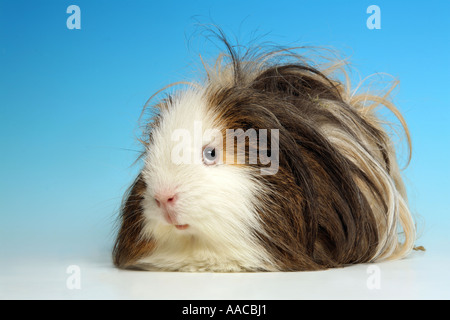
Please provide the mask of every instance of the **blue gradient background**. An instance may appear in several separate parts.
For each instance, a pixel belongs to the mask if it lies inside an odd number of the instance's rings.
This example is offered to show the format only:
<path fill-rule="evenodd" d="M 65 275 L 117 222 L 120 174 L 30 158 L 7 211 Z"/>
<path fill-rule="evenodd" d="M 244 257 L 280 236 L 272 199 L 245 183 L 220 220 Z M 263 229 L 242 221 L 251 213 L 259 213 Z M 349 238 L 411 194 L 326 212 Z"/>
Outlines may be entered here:
<path fill-rule="evenodd" d="M 377 71 L 389 73 L 401 81 L 394 100 L 408 122 L 413 137 L 413 156 L 411 164 L 405 172 L 413 213 L 420 215 L 419 224 L 422 236 L 418 243 L 430 247 L 450 243 L 447 231 L 450 225 L 449 204 L 449 119 L 450 28 L 448 20 L 450 1 L 226 1 L 103 1 L 0 1 L 0 253 L 31 254 L 61 256 L 79 252 L 108 255 L 113 240 L 115 219 L 122 195 L 140 167 L 131 166 L 140 147 L 135 138 L 138 133 L 137 120 L 144 103 L 153 93 L 166 84 L 193 76 L 199 53 L 215 51 L 214 45 L 197 38 L 196 22 L 213 22 L 245 42 L 253 33 L 266 35 L 264 40 L 286 45 L 300 44 L 333 47 L 349 57 L 355 71 L 352 75 L 354 82 Z M 67 30 L 66 25 L 66 7 L 76 3 L 81 9 L 81 30 Z M 375 4 L 381 8 L 381 30 L 370 30 L 366 28 L 367 6 Z"/>

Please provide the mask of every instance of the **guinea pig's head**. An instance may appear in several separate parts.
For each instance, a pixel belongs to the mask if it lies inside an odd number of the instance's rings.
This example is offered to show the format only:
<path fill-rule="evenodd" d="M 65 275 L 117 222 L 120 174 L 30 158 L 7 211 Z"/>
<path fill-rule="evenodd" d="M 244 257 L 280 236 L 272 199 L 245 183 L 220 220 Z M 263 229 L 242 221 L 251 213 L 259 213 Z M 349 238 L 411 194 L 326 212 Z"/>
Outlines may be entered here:
<path fill-rule="evenodd" d="M 205 256 L 210 249 L 213 254 L 223 251 L 230 251 L 230 255 L 235 251 L 240 254 L 246 251 L 250 254 L 260 255 L 252 245 L 256 241 L 254 233 L 260 223 L 255 208 L 255 196 L 261 191 L 261 184 L 254 180 L 253 173 L 255 167 L 239 164 L 226 151 L 226 123 L 208 99 L 208 92 L 196 89 L 189 89 L 181 93 L 176 94 L 166 101 L 151 132 L 151 138 L 147 147 L 144 168 L 141 175 L 147 186 L 142 204 L 144 220 L 143 234 L 160 244 L 161 250 L 164 245 L 183 246 L 185 250 L 202 250 Z M 232 151 L 237 150 L 238 143 Z"/>
<path fill-rule="evenodd" d="M 121 224 L 114 250 L 114 261 L 117 266 L 167 270 L 198 271 L 314 270 L 405 255 L 412 247 L 412 224 L 406 204 L 404 191 L 391 142 L 374 115 L 350 100 L 343 85 L 326 77 L 322 72 L 302 63 L 267 63 L 267 54 L 253 60 L 239 59 L 231 51 L 229 64 L 207 68 L 207 81 L 176 92 L 157 104 L 157 115 L 148 122 L 143 158 L 143 168 L 125 196 L 121 212 Z M 397 234 L 399 225 L 407 232 L 405 244 L 399 245 Z"/>
<path fill-rule="evenodd" d="M 237 93 L 218 91 L 212 88 L 194 87 L 178 92 L 158 104 L 158 114 L 150 122 L 143 160 L 143 168 L 129 192 L 122 210 L 122 224 L 115 250 L 115 263 L 120 266 L 136 265 L 171 270 L 184 270 L 197 269 L 231 271 L 269 268 L 272 262 L 261 243 L 260 234 L 264 233 L 261 218 L 258 213 L 259 196 L 266 193 L 266 186 L 256 176 L 275 173 L 278 168 L 275 152 L 270 154 L 273 136 L 270 132 L 258 132 L 251 122 L 246 123 L 246 116 L 230 109 L 238 108 L 239 100 L 232 105 L 217 99 L 226 99 Z M 258 147 L 258 142 L 262 136 L 266 147 L 260 147 L 265 151 L 263 162 Z M 224 113 L 234 113 L 235 118 Z"/>

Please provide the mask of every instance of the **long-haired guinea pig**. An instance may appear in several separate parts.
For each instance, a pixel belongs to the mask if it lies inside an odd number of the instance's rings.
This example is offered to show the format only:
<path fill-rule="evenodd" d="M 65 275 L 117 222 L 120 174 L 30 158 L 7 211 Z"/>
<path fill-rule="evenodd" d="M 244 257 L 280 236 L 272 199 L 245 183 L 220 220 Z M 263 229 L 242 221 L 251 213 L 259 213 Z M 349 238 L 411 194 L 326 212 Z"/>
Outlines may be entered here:
<path fill-rule="evenodd" d="M 387 99 L 390 91 L 383 95 L 358 94 L 350 90 L 348 81 L 338 79 L 337 73 L 342 70 L 342 62 L 323 68 L 308 62 L 291 50 L 249 50 L 243 53 L 224 39 L 226 49 L 211 66 L 202 61 L 205 70 L 204 79 L 183 85 L 180 89 L 167 94 L 153 105 L 154 115 L 146 122 L 143 139 L 145 150 L 142 154 L 143 167 L 125 196 L 120 215 L 120 226 L 113 252 L 113 260 L 117 267 L 149 270 L 230 272 L 319 270 L 361 263 L 375 262 L 405 257 L 413 249 L 416 233 L 398 163 L 391 132 L 377 113 L 378 107 L 383 105 L 393 112 L 401 124 L 410 147 L 409 133 L 403 118 L 396 107 Z"/>

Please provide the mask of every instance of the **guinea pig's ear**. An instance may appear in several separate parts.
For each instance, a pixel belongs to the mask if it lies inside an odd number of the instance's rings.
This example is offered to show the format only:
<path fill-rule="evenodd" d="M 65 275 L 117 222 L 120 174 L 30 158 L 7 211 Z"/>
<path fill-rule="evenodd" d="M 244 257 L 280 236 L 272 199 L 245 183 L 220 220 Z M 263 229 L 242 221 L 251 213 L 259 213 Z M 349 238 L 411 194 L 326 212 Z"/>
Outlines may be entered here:
<path fill-rule="evenodd" d="M 125 268 L 133 266 L 139 259 L 147 253 L 153 250 L 154 244 L 151 240 L 147 240 L 142 237 L 143 219 L 143 211 L 142 202 L 144 198 L 144 194 L 147 187 L 141 173 L 140 173 L 125 195 L 120 214 L 120 227 L 114 247 L 113 252 L 113 261 L 116 266 L 120 268 Z"/>

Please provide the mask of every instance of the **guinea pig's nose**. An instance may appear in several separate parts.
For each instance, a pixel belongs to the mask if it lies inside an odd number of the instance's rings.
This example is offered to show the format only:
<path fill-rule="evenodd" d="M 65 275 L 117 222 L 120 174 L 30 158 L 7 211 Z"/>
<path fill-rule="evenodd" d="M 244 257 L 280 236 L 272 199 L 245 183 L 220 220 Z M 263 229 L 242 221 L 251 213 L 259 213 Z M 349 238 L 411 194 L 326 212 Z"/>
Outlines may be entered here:
<path fill-rule="evenodd" d="M 158 206 L 158 207 L 165 206 L 163 207 L 173 205 L 176 203 L 178 197 L 176 192 L 162 192 L 161 193 L 155 194 L 154 198 Z"/>

